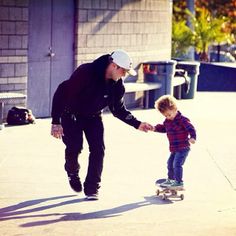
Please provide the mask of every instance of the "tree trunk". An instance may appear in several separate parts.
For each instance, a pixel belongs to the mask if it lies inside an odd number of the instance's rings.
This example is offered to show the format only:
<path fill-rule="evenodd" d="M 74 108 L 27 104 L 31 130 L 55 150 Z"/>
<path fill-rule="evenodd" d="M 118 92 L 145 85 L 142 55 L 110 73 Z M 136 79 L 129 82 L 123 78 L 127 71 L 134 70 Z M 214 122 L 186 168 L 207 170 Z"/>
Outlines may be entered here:
<path fill-rule="evenodd" d="M 203 51 L 205 52 L 200 53 L 200 61 L 209 62 L 209 58 L 207 52 Z"/>

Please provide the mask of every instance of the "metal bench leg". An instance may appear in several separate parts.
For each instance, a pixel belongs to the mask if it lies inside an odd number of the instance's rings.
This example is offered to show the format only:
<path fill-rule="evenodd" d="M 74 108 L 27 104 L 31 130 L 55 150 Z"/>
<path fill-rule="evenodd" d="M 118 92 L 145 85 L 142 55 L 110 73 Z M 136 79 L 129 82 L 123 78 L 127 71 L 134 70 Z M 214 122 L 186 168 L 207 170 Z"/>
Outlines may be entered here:
<path fill-rule="evenodd" d="M 144 108 L 147 109 L 148 109 L 149 103 L 149 90 L 148 90 L 144 92 Z"/>
<path fill-rule="evenodd" d="M 179 86 L 177 86 L 174 88 L 176 92 L 176 94 L 175 94 L 177 99 L 181 99 L 181 91 L 182 89 L 180 84 Z"/>
<path fill-rule="evenodd" d="M 4 128 L 3 120 L 4 108 L 4 102 L 0 102 L 0 130 Z"/>

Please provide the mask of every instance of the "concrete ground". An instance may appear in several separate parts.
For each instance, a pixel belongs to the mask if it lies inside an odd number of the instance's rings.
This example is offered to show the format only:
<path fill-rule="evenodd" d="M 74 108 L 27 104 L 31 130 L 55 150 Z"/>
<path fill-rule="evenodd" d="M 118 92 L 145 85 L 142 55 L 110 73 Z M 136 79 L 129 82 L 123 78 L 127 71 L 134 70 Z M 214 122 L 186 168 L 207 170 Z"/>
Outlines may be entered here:
<path fill-rule="evenodd" d="M 172 200 L 164 201 L 157 197 L 155 183 L 156 179 L 166 177 L 166 163 L 169 153 L 166 135 L 151 132 L 144 133 L 134 129 L 114 118 L 109 114 L 104 115 L 106 151 L 102 182 L 99 201 L 88 202 L 84 200 L 84 193 L 76 194 L 69 187 L 63 167 L 64 163 L 64 144 L 50 136 L 50 119 L 38 119 L 35 125 L 8 127 L 0 131 L 0 236 L 78 236 L 185 236 L 189 235 L 200 236 L 210 235 L 219 236 L 225 235 L 230 236 L 236 235 L 236 108 L 236 93 L 203 93 L 198 93 L 193 100 L 179 100 L 178 105 L 183 114 L 189 117 L 197 129 L 198 139 L 192 149 L 184 167 L 184 176 L 186 191 L 184 201 Z M 133 111 L 136 117 L 143 121 L 147 121 L 153 124 L 163 121 L 163 117 L 154 109 Z M 85 177 L 87 165 L 88 148 L 85 141 L 83 153 L 80 157 L 81 168 L 81 179 Z"/>

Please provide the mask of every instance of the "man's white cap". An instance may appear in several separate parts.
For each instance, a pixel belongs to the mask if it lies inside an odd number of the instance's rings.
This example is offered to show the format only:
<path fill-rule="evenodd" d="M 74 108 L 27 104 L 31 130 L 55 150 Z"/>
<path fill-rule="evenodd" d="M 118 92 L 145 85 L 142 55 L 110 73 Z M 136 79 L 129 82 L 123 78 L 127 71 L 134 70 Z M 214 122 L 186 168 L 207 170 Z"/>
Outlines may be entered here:
<path fill-rule="evenodd" d="M 132 60 L 128 54 L 128 53 L 123 50 L 119 49 L 120 50 L 117 50 L 111 53 L 111 58 L 112 58 L 114 63 L 118 65 L 118 66 L 127 70 L 128 74 L 132 75 L 133 76 L 137 75 L 136 71 L 132 68 Z"/>

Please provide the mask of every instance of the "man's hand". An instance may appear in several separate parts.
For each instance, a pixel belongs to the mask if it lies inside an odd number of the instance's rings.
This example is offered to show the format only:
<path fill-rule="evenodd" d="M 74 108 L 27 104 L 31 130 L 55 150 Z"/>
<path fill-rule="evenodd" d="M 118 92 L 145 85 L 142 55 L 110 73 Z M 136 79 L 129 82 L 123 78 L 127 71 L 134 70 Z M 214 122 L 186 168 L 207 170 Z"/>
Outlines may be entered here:
<path fill-rule="evenodd" d="M 61 139 L 62 137 L 63 135 L 64 137 L 63 129 L 61 125 L 59 124 L 52 124 L 51 129 L 51 135 L 56 138 Z"/>
<path fill-rule="evenodd" d="M 149 131 L 154 131 L 154 127 L 151 125 L 145 122 L 142 122 L 138 128 L 140 131 L 148 132 Z"/>
<path fill-rule="evenodd" d="M 189 141 L 191 144 L 195 144 L 196 140 L 194 138 L 190 138 Z"/>

